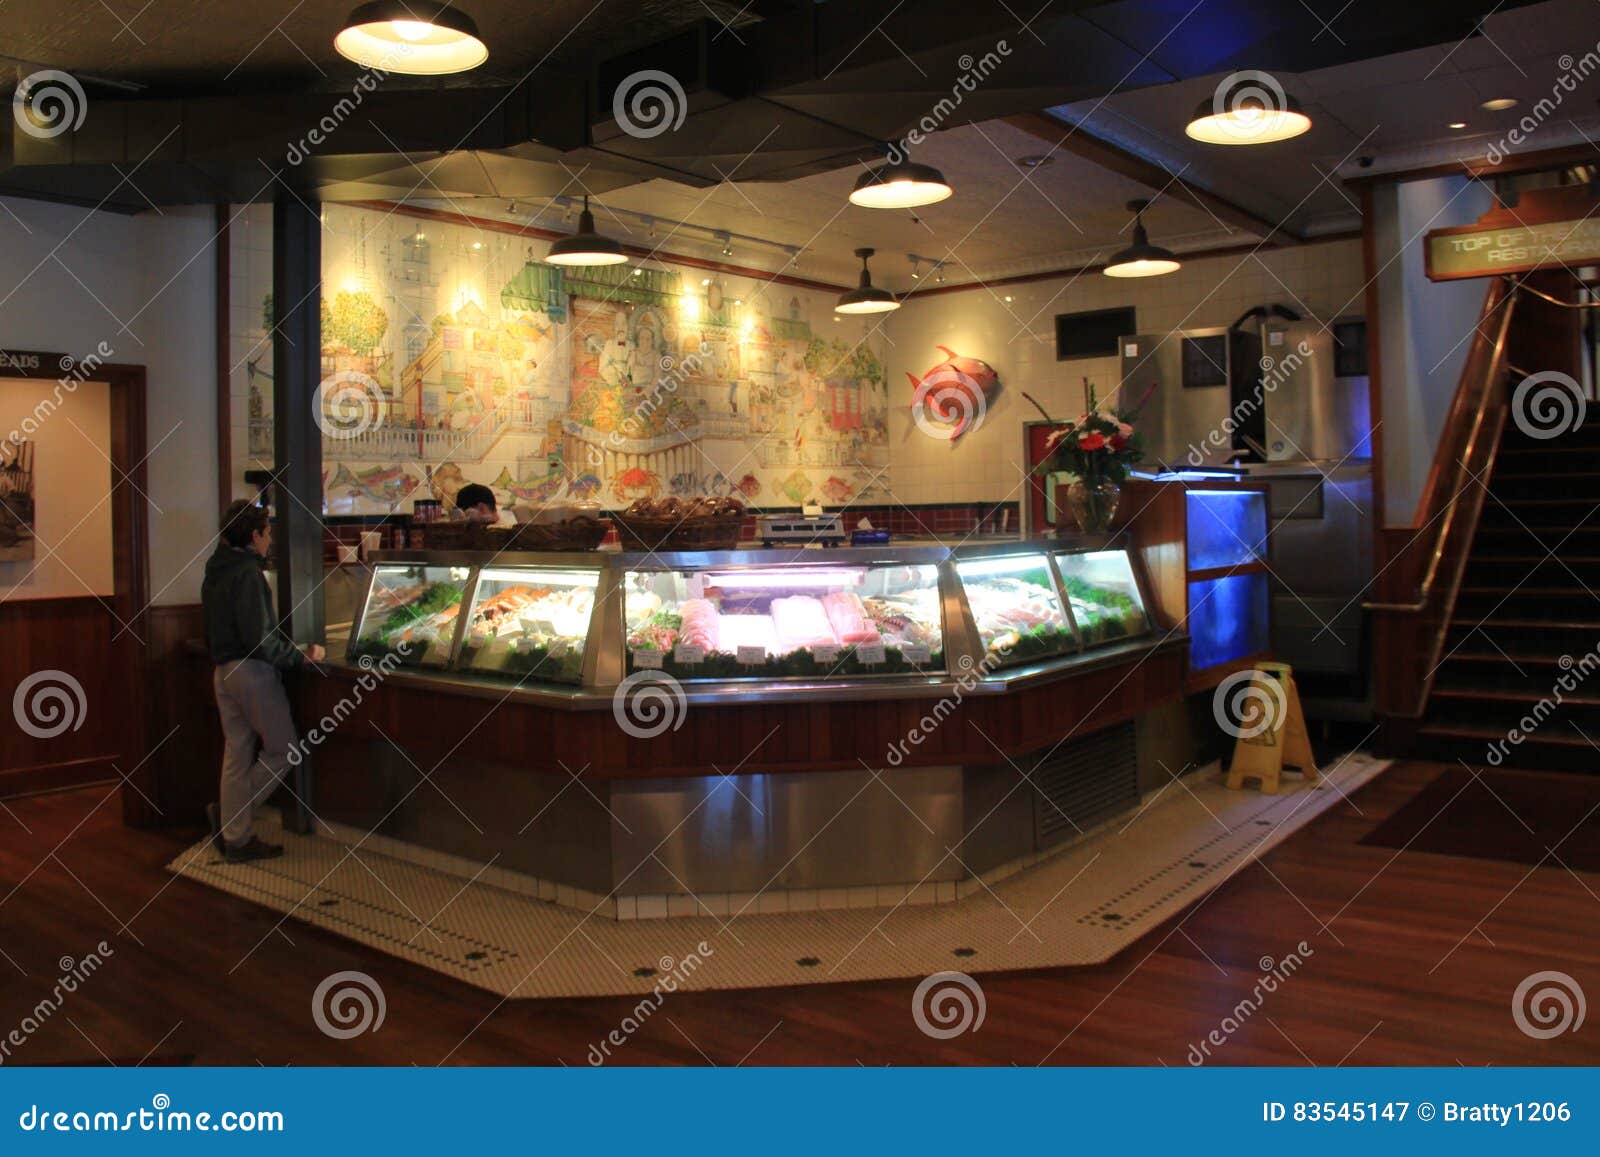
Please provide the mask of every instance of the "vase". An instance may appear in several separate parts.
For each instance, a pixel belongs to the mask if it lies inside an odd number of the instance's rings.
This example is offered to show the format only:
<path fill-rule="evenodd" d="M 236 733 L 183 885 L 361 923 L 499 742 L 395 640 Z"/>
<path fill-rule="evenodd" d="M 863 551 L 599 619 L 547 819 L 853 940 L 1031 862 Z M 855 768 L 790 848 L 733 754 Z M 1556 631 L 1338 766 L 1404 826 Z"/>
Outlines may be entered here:
<path fill-rule="evenodd" d="M 1081 533 L 1088 535 L 1102 535 L 1107 533 L 1115 515 L 1120 495 L 1119 484 L 1109 481 L 1087 483 L 1080 481 L 1067 486 L 1066 501 Z"/>

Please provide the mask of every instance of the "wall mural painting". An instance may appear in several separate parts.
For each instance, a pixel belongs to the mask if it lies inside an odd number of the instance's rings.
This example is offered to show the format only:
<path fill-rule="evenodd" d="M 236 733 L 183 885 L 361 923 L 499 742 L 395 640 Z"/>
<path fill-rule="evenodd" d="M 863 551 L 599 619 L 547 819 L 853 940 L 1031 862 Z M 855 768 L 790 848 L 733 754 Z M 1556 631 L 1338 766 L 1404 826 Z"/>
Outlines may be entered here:
<path fill-rule="evenodd" d="M 684 276 L 675 270 L 622 267 L 561 270 L 515 236 L 329 205 L 324 247 L 322 334 L 325 505 L 328 515 L 408 512 L 414 498 L 437 497 L 447 505 L 468 481 L 490 485 L 503 505 L 537 505 L 567 498 L 593 498 L 614 509 L 641 497 L 734 495 L 759 506 L 882 500 L 888 493 L 888 394 L 878 342 L 822 334 L 814 319 L 834 328 L 828 296 L 745 278 Z M 243 362 L 252 453 L 271 452 L 270 350 L 257 343 Z M 271 298 L 261 289 L 264 327 L 270 329 Z"/>
<path fill-rule="evenodd" d="M 0 562 L 29 561 L 35 557 L 34 456 L 34 442 L 22 441 L 14 445 L 9 442 L 0 444 Z"/>

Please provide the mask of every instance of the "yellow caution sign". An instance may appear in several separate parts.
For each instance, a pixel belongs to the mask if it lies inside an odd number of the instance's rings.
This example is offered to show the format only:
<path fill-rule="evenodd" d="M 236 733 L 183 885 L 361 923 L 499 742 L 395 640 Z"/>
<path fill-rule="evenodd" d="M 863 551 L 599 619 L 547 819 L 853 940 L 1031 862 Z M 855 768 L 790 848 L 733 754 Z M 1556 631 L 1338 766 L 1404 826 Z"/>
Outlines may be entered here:
<path fill-rule="evenodd" d="M 1218 686 L 1214 702 L 1215 714 L 1225 730 L 1237 738 L 1226 782 L 1228 789 L 1240 789 L 1246 779 L 1258 779 L 1262 791 L 1270 794 L 1279 791 L 1281 774 L 1286 768 L 1300 772 L 1308 784 L 1320 780 L 1291 668 L 1281 662 L 1260 662 L 1253 669 L 1237 672 Z"/>

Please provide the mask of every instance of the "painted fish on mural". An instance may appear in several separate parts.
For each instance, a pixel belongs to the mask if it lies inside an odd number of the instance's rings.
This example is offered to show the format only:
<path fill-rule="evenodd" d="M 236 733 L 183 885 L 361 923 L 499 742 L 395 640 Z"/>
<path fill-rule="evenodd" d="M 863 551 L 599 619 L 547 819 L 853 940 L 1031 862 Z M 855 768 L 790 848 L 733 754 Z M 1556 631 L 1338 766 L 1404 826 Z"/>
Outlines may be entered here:
<path fill-rule="evenodd" d="M 601 492 L 603 484 L 600 478 L 594 473 L 585 473 L 573 479 L 568 489 L 568 493 L 572 497 L 580 499 L 592 499 Z"/>
<path fill-rule="evenodd" d="M 967 432 L 981 423 L 987 408 L 999 395 L 1001 385 L 998 374 L 989 364 L 979 359 L 960 356 L 945 346 L 935 346 L 946 358 L 932 367 L 919 379 L 908 371 L 907 376 L 913 388 L 911 411 L 913 419 L 923 432 L 955 442 Z"/>
<path fill-rule="evenodd" d="M 747 472 L 732 488 L 747 500 L 752 500 L 758 497 L 762 491 L 762 485 L 759 479 L 753 474 Z"/>
<path fill-rule="evenodd" d="M 808 476 L 802 471 L 797 469 L 788 476 L 778 483 L 779 491 L 794 504 L 802 504 L 810 498 L 812 493 L 812 483 Z"/>
<path fill-rule="evenodd" d="M 854 493 L 854 487 L 848 482 L 836 476 L 830 476 L 820 487 L 821 494 L 830 504 L 841 505 L 849 501 Z"/>
<path fill-rule="evenodd" d="M 682 497 L 699 497 L 702 493 L 702 486 L 700 477 L 692 472 L 684 472 L 673 475 L 668 482 L 668 491 L 670 495 Z"/>

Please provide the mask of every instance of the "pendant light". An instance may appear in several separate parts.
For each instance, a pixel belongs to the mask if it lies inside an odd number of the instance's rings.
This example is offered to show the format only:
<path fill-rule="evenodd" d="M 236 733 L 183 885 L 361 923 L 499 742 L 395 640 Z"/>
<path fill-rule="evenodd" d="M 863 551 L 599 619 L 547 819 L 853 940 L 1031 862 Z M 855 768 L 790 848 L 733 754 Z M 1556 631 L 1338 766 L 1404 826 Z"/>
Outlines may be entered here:
<path fill-rule="evenodd" d="M 863 207 L 892 209 L 916 207 L 941 202 L 953 195 L 953 190 L 939 170 L 931 166 L 913 162 L 903 157 L 864 172 L 857 180 L 848 198 L 852 203 Z"/>
<path fill-rule="evenodd" d="M 1125 207 L 1134 213 L 1133 244 L 1114 255 L 1102 272 L 1107 276 L 1125 278 L 1156 276 L 1177 271 L 1181 266 L 1174 253 L 1162 247 L 1150 244 L 1142 219 L 1142 213 L 1149 205 L 1149 200 L 1130 200 Z"/>
<path fill-rule="evenodd" d="M 343 56 L 363 66 L 387 72 L 414 75 L 443 75 L 468 71 L 484 63 L 489 53 L 472 18 L 447 4 L 427 2 L 423 0 L 378 0 L 356 7 L 334 40 L 335 49 Z"/>
<path fill-rule="evenodd" d="M 841 314 L 872 314 L 888 312 L 900 308 L 900 302 L 888 291 L 872 286 L 868 260 L 876 251 L 871 248 L 859 248 L 853 252 L 863 261 L 858 288 L 840 296 L 834 308 L 835 312 Z"/>
<path fill-rule="evenodd" d="M 1246 73 L 1238 86 L 1231 89 L 1221 85 L 1213 98 L 1199 102 L 1185 130 L 1187 136 L 1203 143 L 1232 146 L 1244 146 L 1271 143 L 1299 136 L 1310 129 L 1312 121 L 1293 97 L 1284 93 L 1274 79 L 1259 80 L 1264 74 Z"/>
<path fill-rule="evenodd" d="M 566 266 L 599 266 L 625 263 L 628 259 L 618 242 L 597 232 L 593 216 L 588 207 L 588 198 L 585 194 L 576 233 L 555 242 L 545 256 L 548 263 Z"/>

